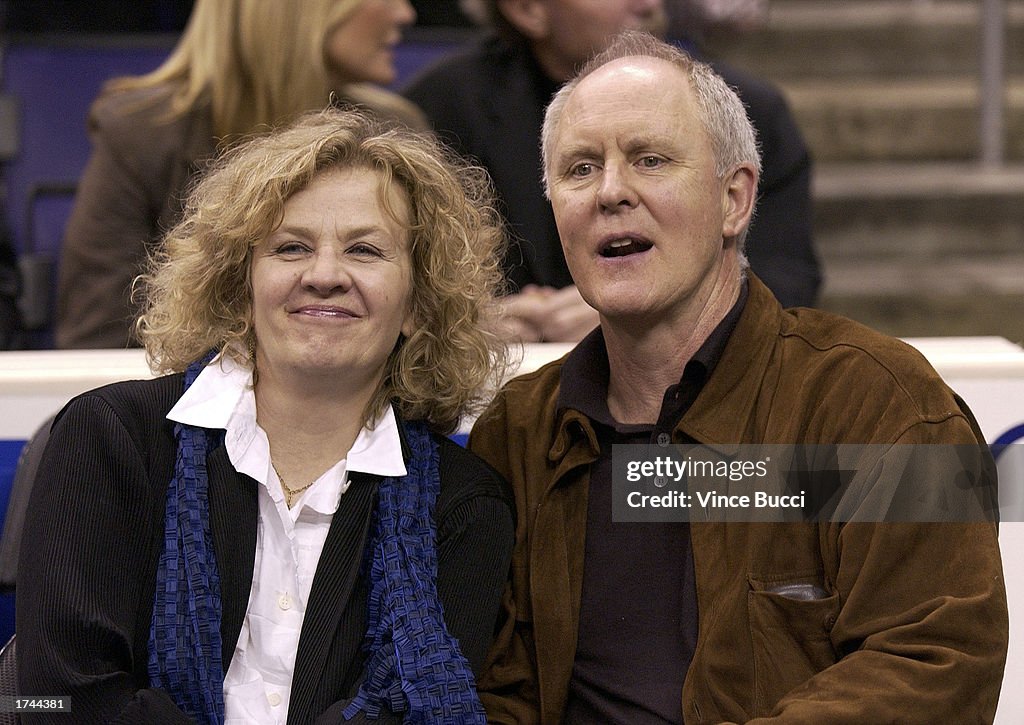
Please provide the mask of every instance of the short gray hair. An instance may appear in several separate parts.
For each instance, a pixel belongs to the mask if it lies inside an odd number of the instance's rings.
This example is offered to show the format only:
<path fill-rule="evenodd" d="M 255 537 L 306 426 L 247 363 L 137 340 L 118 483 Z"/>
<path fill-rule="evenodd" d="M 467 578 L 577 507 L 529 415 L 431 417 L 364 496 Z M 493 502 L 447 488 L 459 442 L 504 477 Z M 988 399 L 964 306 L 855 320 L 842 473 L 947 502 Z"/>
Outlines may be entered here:
<path fill-rule="evenodd" d="M 735 164 L 748 163 L 755 167 L 760 176 L 761 163 L 754 129 L 738 96 L 709 65 L 695 60 L 676 47 L 644 32 L 631 30 L 616 35 L 608 48 L 588 61 L 577 74 L 560 89 L 547 107 L 542 130 L 542 154 L 545 193 L 549 195 L 550 185 L 549 170 L 553 148 L 554 134 L 559 125 L 568 99 L 583 79 L 601 67 L 613 61 L 629 57 L 647 57 L 665 61 L 679 68 L 688 78 L 696 99 L 698 115 L 710 139 L 715 157 L 716 173 L 722 178 Z"/>

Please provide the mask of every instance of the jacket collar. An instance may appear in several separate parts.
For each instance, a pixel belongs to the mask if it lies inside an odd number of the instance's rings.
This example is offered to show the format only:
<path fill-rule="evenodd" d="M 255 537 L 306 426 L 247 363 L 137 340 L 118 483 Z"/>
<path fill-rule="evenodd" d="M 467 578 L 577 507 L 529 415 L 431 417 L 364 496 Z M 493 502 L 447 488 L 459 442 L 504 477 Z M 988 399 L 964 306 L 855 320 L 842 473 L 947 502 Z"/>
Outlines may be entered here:
<path fill-rule="evenodd" d="M 575 405 L 576 399 L 587 396 L 582 390 L 568 394 L 567 389 L 577 383 L 581 383 L 584 376 L 593 378 L 595 386 L 599 386 L 602 380 L 607 388 L 607 363 L 602 370 L 594 361 L 603 353 L 604 344 L 601 329 L 597 328 L 587 336 L 562 359 L 559 376 L 560 382 L 554 393 L 556 397 L 556 431 L 547 455 L 549 461 L 557 467 L 556 474 L 549 483 L 549 491 L 573 468 L 592 463 L 600 455 L 600 445 L 591 419 Z"/>
<path fill-rule="evenodd" d="M 782 309 L 766 286 L 753 274 L 748 272 L 749 297 L 734 331 L 727 343 L 719 362 L 700 394 L 675 429 L 702 443 L 739 443 L 758 415 L 758 402 L 763 390 L 772 390 L 774 386 L 765 387 L 765 379 L 779 373 L 768 363 L 775 354 L 783 321 Z M 737 411 L 748 411 L 742 415 L 737 415 Z"/>
<path fill-rule="evenodd" d="M 548 460 L 556 467 L 554 475 L 549 479 L 545 489 L 546 494 L 558 485 L 572 469 L 593 463 L 599 457 L 600 447 L 597 436 L 589 419 L 579 411 L 572 409 L 564 409 L 558 412 L 554 440 L 548 452 Z"/>

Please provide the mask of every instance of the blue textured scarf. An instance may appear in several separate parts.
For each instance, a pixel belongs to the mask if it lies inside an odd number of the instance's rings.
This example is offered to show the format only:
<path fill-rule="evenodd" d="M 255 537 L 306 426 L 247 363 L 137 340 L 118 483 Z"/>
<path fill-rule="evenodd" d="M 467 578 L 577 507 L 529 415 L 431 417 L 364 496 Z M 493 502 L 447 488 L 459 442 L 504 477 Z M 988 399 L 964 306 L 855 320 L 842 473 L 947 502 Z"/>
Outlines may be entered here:
<path fill-rule="evenodd" d="M 368 628 L 364 648 L 368 653 L 363 684 L 343 715 L 349 719 L 361 710 L 372 720 L 384 712 L 404 713 L 404 722 L 410 725 L 487 723 L 476 691 L 473 674 L 456 641 L 447 631 L 436 586 L 437 576 L 436 534 L 433 512 L 440 486 L 437 445 L 421 421 L 405 424 L 406 440 L 412 452 L 407 476 L 386 478 L 379 486 L 371 548 L 367 553 L 370 585 Z"/>
<path fill-rule="evenodd" d="M 371 719 L 386 711 L 403 713 L 405 724 L 433 724 L 486 723 L 470 667 L 446 628 L 436 587 L 437 565 L 433 509 L 440 486 L 437 447 L 424 424 L 415 422 L 403 426 L 412 452 L 408 475 L 382 480 L 366 562 L 370 588 L 368 628 L 364 646 L 368 653 L 364 682 L 344 716 L 349 719 L 362 709 Z M 219 579 L 210 529 L 206 453 L 220 444 L 224 433 L 181 424 L 174 426 L 178 447 L 174 476 L 167 491 L 164 546 L 159 562 L 149 646 L 148 672 L 152 686 L 165 690 L 184 712 L 199 722 L 217 725 L 224 722 L 223 665 L 221 658 L 221 609 Z M 212 352 L 186 369 L 184 386 L 186 390 L 216 353 Z"/>
<path fill-rule="evenodd" d="M 148 647 L 148 670 L 151 686 L 166 691 L 184 712 L 199 722 L 217 725 L 224 722 L 223 667 L 221 656 L 221 607 L 219 577 L 210 528 L 206 460 L 208 449 L 217 445 L 223 433 L 178 423 L 173 430 L 178 444 L 174 476 L 168 488 L 164 525 L 164 548 L 159 560 L 152 621 Z M 204 359 L 190 365 L 185 372 L 184 389 L 188 389 L 215 353 L 211 352 Z"/>

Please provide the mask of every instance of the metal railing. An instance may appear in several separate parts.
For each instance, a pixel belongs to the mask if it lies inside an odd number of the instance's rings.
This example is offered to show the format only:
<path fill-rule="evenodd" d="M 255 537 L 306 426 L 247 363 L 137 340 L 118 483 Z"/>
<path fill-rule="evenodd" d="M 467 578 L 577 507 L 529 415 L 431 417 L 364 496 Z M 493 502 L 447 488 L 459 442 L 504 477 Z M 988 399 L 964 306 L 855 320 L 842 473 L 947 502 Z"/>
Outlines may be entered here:
<path fill-rule="evenodd" d="M 1005 70 L 1006 0 L 982 0 L 980 30 L 981 34 L 980 87 L 980 109 L 979 126 L 981 163 L 986 166 L 996 167 L 1002 165 L 1005 159 L 1004 120 L 1005 106 L 1004 102 Z"/>

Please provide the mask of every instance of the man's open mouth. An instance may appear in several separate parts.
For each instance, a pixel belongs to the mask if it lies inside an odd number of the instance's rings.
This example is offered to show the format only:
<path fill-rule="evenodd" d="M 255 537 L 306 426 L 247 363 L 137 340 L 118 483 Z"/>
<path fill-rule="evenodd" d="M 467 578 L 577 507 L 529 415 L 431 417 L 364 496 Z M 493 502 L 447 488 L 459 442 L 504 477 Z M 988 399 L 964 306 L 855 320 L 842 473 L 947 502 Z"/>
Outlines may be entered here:
<path fill-rule="evenodd" d="M 634 238 L 623 238 L 611 241 L 603 246 L 600 252 L 601 256 L 608 258 L 625 256 L 646 251 L 650 249 L 653 245 L 646 241 Z"/>

